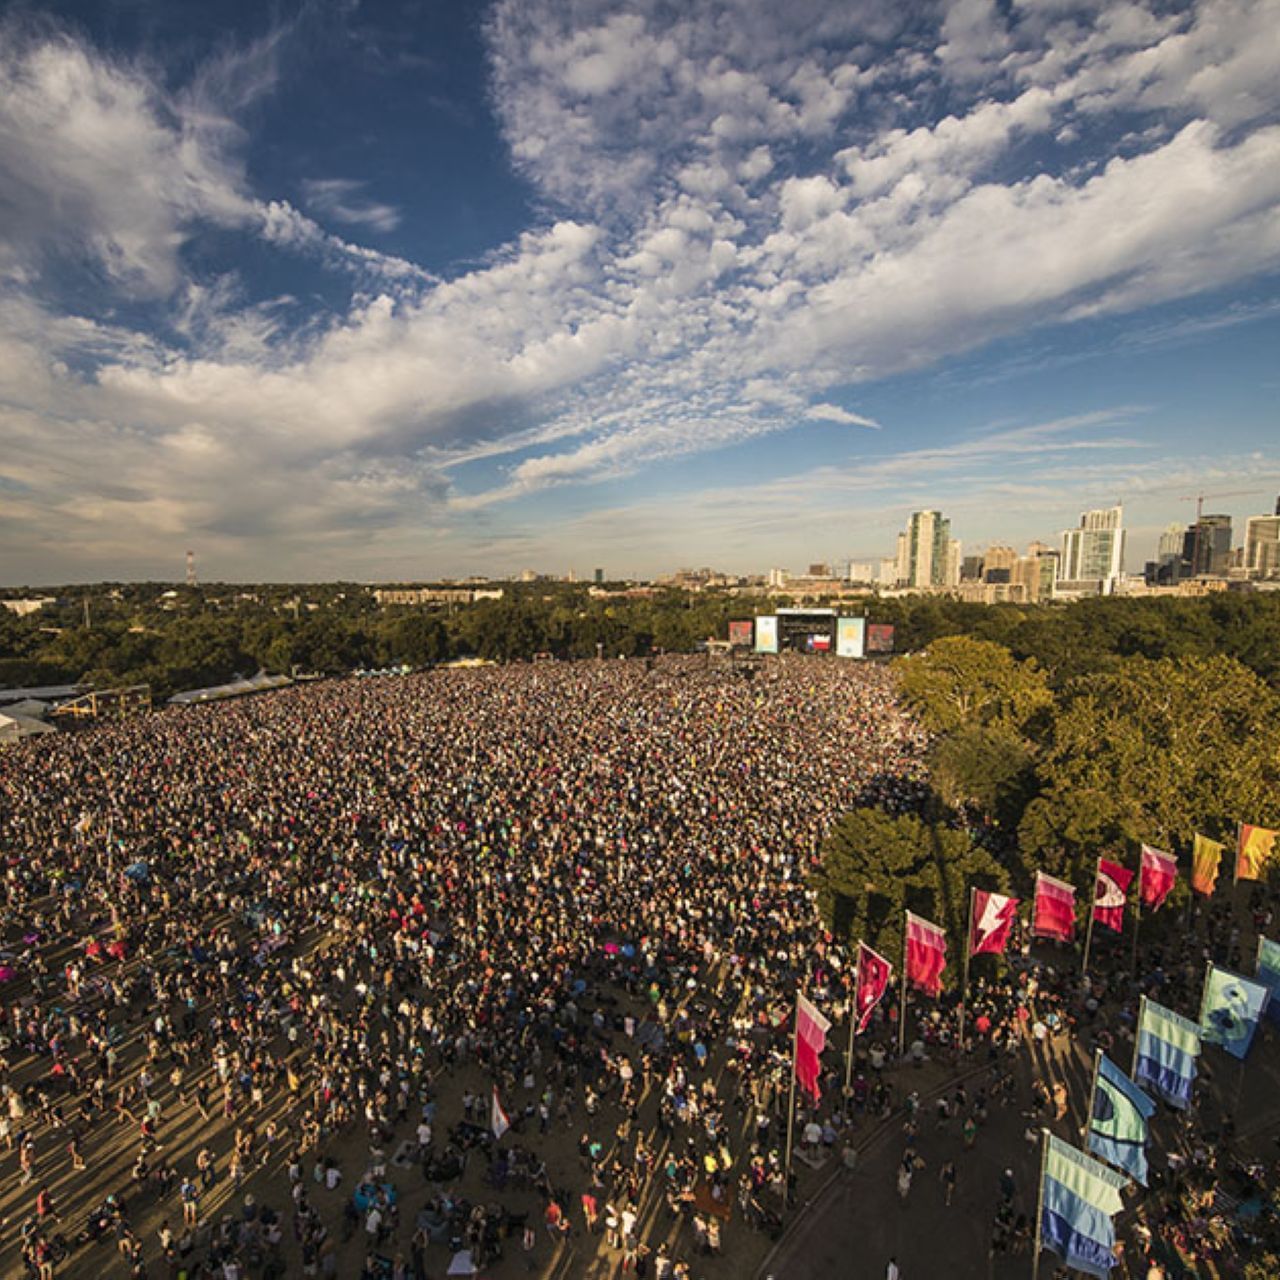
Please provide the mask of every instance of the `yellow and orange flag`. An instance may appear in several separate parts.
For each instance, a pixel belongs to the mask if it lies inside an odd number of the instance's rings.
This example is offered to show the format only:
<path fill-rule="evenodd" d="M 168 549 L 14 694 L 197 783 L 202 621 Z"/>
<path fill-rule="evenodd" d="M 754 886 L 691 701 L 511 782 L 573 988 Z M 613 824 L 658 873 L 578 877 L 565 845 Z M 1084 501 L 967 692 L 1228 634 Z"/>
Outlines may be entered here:
<path fill-rule="evenodd" d="M 1277 831 L 1245 824 L 1239 824 L 1235 878 L 1237 882 L 1242 879 L 1259 880 L 1263 878 L 1266 866 L 1274 856 Z"/>
<path fill-rule="evenodd" d="M 1225 845 L 1196 833 L 1193 846 L 1191 884 L 1195 891 L 1207 896 L 1214 892 L 1221 859 Z"/>

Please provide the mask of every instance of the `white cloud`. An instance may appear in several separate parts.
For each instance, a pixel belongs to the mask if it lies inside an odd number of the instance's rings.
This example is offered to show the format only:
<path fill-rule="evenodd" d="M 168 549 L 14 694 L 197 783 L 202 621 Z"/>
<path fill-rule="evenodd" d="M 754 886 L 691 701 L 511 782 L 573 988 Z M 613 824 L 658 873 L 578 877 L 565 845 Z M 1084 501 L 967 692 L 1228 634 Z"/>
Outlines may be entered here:
<path fill-rule="evenodd" d="M 804 415 L 808 419 L 833 422 L 844 425 L 854 425 L 876 430 L 881 429 L 881 424 L 870 418 L 855 413 L 833 404 L 820 403 L 809 406 Z"/>
<path fill-rule="evenodd" d="M 181 103 L 166 99 L 147 80 L 102 60 L 69 39 L 33 40 L 11 25 L 0 30 L 0 183 L 5 214 L 0 230 L 0 260 L 12 265 L 38 265 L 48 252 L 90 257 L 118 288 L 133 295 L 167 294 L 180 282 L 179 250 L 197 221 L 226 227 L 244 225 L 253 215 L 238 165 L 208 139 L 222 123 L 209 116 L 184 117 Z"/>
<path fill-rule="evenodd" d="M 68 40 L 14 42 L 0 56 L 0 268 L 10 281 L 0 314 L 0 441 L 20 462 L 31 529 L 84 529 L 76 510 L 135 524 L 137 546 L 194 527 L 231 543 L 238 528 L 281 547 L 345 529 L 376 542 L 408 522 L 432 527 L 558 486 L 606 480 L 813 421 L 874 428 L 880 425 L 833 402 L 846 389 L 1042 324 L 1117 314 L 1256 277 L 1280 267 L 1280 134 L 1264 54 L 1277 0 L 1215 0 L 1183 16 L 1140 5 L 1102 6 L 1089 22 L 1071 5 L 960 2 L 902 32 L 894 6 L 765 2 L 684 6 L 503 0 L 488 23 L 494 101 L 513 159 L 539 192 L 545 217 L 481 263 L 442 281 L 410 261 L 340 239 L 316 219 L 386 232 L 402 214 L 355 179 L 316 178 L 305 186 L 306 214 L 275 192 L 250 188 L 237 112 L 274 85 L 274 44 L 208 65 L 185 90 L 163 93 L 149 75 Z M 325 313 L 291 298 L 257 298 L 233 275 L 194 275 L 185 247 L 206 228 L 237 230 L 355 279 L 351 304 Z M 164 324 L 148 328 L 66 314 L 39 285 L 48 260 L 92 259 L 110 298 L 162 297 Z M 1052 138 L 1093 147 L 1079 170 L 1055 171 Z M 942 472 L 918 452 L 891 473 L 901 481 Z M 132 477 L 110 495 L 100 477 L 109 473 Z M 104 496 L 73 509 L 66 494 Z M 1067 447 L 1026 438 L 1027 450 Z"/>
<path fill-rule="evenodd" d="M 367 226 L 379 232 L 393 231 L 401 221 L 400 211 L 393 206 L 363 198 L 360 194 L 366 184 L 357 180 L 329 178 L 304 180 L 303 187 L 307 203 L 321 213 L 348 225 Z"/>

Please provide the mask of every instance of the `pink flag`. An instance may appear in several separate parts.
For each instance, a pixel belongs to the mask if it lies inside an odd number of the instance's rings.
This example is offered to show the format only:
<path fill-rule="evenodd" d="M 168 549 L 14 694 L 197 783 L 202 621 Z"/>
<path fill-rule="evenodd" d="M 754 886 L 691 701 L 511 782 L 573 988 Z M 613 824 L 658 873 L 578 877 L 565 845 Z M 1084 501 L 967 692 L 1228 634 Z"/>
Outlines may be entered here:
<path fill-rule="evenodd" d="M 892 971 L 892 965 L 871 948 L 860 942 L 858 951 L 856 1003 L 857 1013 L 857 1032 L 865 1031 L 875 1009 L 885 994 Z"/>
<path fill-rule="evenodd" d="M 1037 872 L 1035 892 L 1033 932 L 1038 935 L 1068 941 L 1074 937 L 1075 921 L 1075 888 L 1042 872 Z"/>
<path fill-rule="evenodd" d="M 982 890 L 974 890 L 973 932 L 970 942 L 970 955 L 985 953 L 1001 954 L 1006 950 L 1020 899 Z"/>
<path fill-rule="evenodd" d="M 941 991 L 941 973 L 945 966 L 946 938 L 942 928 L 908 911 L 906 915 L 907 938 L 906 943 L 907 979 L 931 996 L 936 997 Z"/>
<path fill-rule="evenodd" d="M 820 1097 L 819 1082 L 821 1071 L 820 1059 L 825 1045 L 826 1032 L 830 1029 L 831 1024 L 812 1003 L 801 994 L 797 993 L 795 1062 L 794 1066 L 796 1079 L 802 1088 L 817 1102 Z"/>
<path fill-rule="evenodd" d="M 1140 874 L 1140 896 L 1142 904 L 1151 909 L 1159 908 L 1168 896 L 1177 879 L 1177 861 L 1175 856 L 1144 844 L 1141 851 Z"/>
<path fill-rule="evenodd" d="M 500 1140 L 510 1127 L 510 1121 L 501 1104 L 497 1084 L 492 1087 L 491 1104 L 491 1130 L 496 1141 Z"/>
<path fill-rule="evenodd" d="M 1094 917 L 1096 922 L 1119 932 L 1123 930 L 1123 919 L 1128 889 L 1135 873 L 1117 863 L 1099 857 L 1095 884 Z"/>

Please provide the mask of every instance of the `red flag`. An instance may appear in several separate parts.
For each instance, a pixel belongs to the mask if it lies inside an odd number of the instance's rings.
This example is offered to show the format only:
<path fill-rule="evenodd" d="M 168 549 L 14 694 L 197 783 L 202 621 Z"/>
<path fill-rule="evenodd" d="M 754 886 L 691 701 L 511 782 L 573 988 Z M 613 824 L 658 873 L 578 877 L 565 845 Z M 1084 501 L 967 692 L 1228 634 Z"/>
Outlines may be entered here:
<path fill-rule="evenodd" d="M 1001 954 L 1006 950 L 1020 899 L 982 890 L 974 890 L 973 931 L 970 941 L 970 956 L 985 953 Z"/>
<path fill-rule="evenodd" d="M 819 1081 L 821 1070 L 820 1058 L 825 1045 L 826 1032 L 830 1029 L 831 1024 L 812 1003 L 801 994 L 797 993 L 795 1061 L 794 1066 L 796 1079 L 802 1088 L 817 1102 L 820 1098 Z"/>
<path fill-rule="evenodd" d="M 1143 905 L 1151 909 L 1159 908 L 1168 896 L 1177 879 L 1177 860 L 1175 856 L 1144 844 L 1141 851 L 1140 872 L 1140 898 Z"/>
<path fill-rule="evenodd" d="M 857 1032 L 865 1031 L 875 1009 L 885 994 L 892 971 L 892 965 L 872 949 L 860 942 L 858 950 L 856 1003 L 857 1013 Z"/>
<path fill-rule="evenodd" d="M 941 989 L 941 973 L 945 966 L 946 938 L 942 928 L 908 911 L 906 915 L 907 938 L 906 943 L 907 979 L 932 997 L 938 996 Z"/>
<path fill-rule="evenodd" d="M 1127 892 L 1135 873 L 1117 863 L 1099 857 L 1097 868 L 1093 911 L 1095 921 L 1118 932 L 1122 931 Z"/>
<path fill-rule="evenodd" d="M 1038 935 L 1069 941 L 1074 937 L 1075 921 L 1075 887 L 1037 871 L 1035 892 L 1033 932 Z"/>

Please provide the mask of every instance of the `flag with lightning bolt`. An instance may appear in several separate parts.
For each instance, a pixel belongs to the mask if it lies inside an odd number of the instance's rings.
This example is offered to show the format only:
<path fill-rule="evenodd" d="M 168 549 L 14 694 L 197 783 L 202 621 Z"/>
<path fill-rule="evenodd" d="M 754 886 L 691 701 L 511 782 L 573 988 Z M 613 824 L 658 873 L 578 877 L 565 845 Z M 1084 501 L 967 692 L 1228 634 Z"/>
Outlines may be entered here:
<path fill-rule="evenodd" d="M 987 891 L 976 889 L 974 893 L 972 936 L 970 940 L 970 955 L 985 953 L 1003 953 L 1006 949 L 1019 904 L 1019 899 Z"/>

